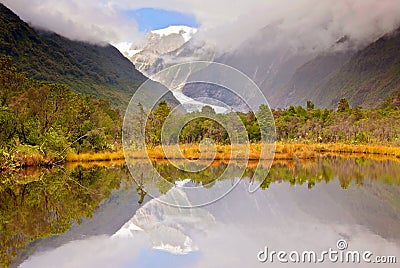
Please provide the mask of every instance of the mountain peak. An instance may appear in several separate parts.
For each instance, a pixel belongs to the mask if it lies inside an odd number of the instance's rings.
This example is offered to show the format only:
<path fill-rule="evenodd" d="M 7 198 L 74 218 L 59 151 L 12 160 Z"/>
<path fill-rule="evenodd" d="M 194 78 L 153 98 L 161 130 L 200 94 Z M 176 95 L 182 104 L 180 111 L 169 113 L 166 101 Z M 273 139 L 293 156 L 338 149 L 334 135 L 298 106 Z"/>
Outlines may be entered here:
<path fill-rule="evenodd" d="M 115 46 L 128 58 L 132 61 L 138 70 L 147 75 L 148 71 L 155 62 L 155 61 L 159 59 L 161 55 L 164 55 L 174 51 L 189 42 L 196 33 L 197 29 L 192 27 L 181 25 L 174 25 L 166 28 L 149 31 L 146 36 L 145 41 L 141 44 L 122 43 Z"/>
<path fill-rule="evenodd" d="M 193 36 L 197 31 L 197 28 L 189 27 L 191 26 L 177 25 L 173 25 L 166 28 L 165 28 L 149 31 L 153 34 L 157 34 L 161 36 L 161 37 L 166 36 L 173 34 L 177 34 L 181 35 L 184 39 L 185 42 L 188 42 Z"/>

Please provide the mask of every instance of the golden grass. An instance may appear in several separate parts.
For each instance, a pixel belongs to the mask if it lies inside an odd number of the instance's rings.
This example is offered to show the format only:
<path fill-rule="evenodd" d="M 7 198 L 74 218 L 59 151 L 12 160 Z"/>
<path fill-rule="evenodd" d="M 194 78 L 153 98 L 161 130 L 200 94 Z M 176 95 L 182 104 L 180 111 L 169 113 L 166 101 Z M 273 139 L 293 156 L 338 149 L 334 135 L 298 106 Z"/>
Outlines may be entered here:
<path fill-rule="evenodd" d="M 240 144 L 234 145 L 217 145 L 216 152 L 210 152 L 206 151 L 202 153 L 200 149 L 199 145 L 193 144 L 184 144 L 180 146 L 180 152 L 174 152 L 171 147 L 167 146 L 161 147 L 162 146 L 157 146 L 154 148 L 146 151 L 150 159 L 165 159 L 167 158 L 164 150 L 168 152 L 169 151 L 168 155 L 175 159 L 182 159 L 184 158 L 193 160 L 202 159 L 226 160 L 233 159 L 243 159 L 256 160 L 266 158 L 273 159 L 273 154 L 265 155 L 261 156 L 261 144 L 250 144 L 249 150 L 247 145 Z M 143 154 L 143 152 L 140 152 L 136 155 L 139 156 Z M 134 153 L 131 157 L 135 158 Z"/>
<path fill-rule="evenodd" d="M 82 162 L 103 161 L 108 161 L 119 160 L 124 159 L 124 154 L 122 150 L 118 150 L 120 151 L 110 152 L 107 151 L 95 153 L 83 153 L 79 154 L 75 153 L 68 153 L 66 159 L 67 162 Z"/>
<path fill-rule="evenodd" d="M 167 159 L 164 149 L 171 157 L 175 159 L 189 159 L 193 160 L 202 159 L 227 160 L 231 159 L 247 159 L 251 160 L 266 159 L 271 159 L 272 157 L 277 160 L 304 159 L 310 159 L 322 156 L 342 156 L 358 158 L 364 157 L 377 160 L 392 159 L 396 159 L 400 161 L 400 147 L 387 146 L 381 145 L 353 145 L 336 143 L 316 144 L 292 143 L 287 143 L 277 142 L 274 156 L 269 153 L 261 155 L 261 144 L 250 144 L 248 158 L 246 154 L 246 145 L 217 145 L 215 153 L 206 151 L 201 153 L 199 145 L 191 144 L 186 144 L 180 145 L 180 152 L 174 151 L 171 147 L 165 146 L 164 148 L 160 146 L 147 150 L 147 154 L 143 151 L 129 152 L 129 159 L 139 159 L 147 157 L 158 160 Z M 67 162 L 82 162 L 105 161 L 124 160 L 124 154 L 122 150 L 114 152 L 86 153 L 81 154 L 69 153 L 66 159 Z"/>
<path fill-rule="evenodd" d="M 396 158 L 400 158 L 400 147 L 389 146 L 381 145 L 356 145 L 336 143 L 323 143 L 313 144 L 291 143 L 284 143 L 278 142 L 276 148 L 276 157 L 283 159 L 287 156 L 289 160 L 295 158 L 302 159 L 311 158 L 323 155 L 329 155 L 333 156 L 340 155 L 354 155 L 359 157 L 372 156 L 383 157 Z"/>
<path fill-rule="evenodd" d="M 383 158 L 400 158 L 400 147 L 396 147 L 379 145 L 367 145 L 331 144 L 313 144 L 291 143 L 284 143 L 278 142 L 276 145 L 274 159 L 310 159 L 325 155 L 329 155 L 333 156 L 340 155 L 353 155 L 357 157 Z M 261 155 L 261 144 L 250 144 L 250 149 L 248 158 L 246 157 L 245 150 L 246 145 L 233 145 L 232 147 L 229 145 L 217 145 L 217 150 L 214 160 L 229 160 L 232 152 L 232 159 L 243 159 L 256 160 L 265 158 L 269 159 L 273 156 L 269 153 Z M 189 159 L 198 159 L 202 156 L 198 145 L 184 145 L 180 146 L 183 156 Z M 166 159 L 165 155 L 161 146 L 159 146 L 147 151 L 150 158 L 159 159 Z M 179 155 L 176 155 L 175 158 L 183 158 Z"/>

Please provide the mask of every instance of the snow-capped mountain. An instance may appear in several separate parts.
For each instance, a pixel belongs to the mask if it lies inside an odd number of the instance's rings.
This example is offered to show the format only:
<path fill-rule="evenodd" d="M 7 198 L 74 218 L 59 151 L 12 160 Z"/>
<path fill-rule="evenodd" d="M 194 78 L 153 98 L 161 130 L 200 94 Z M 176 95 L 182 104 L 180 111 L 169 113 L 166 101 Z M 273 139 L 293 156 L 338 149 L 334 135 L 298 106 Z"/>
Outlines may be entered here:
<path fill-rule="evenodd" d="M 172 65 L 189 61 L 197 60 L 212 61 L 215 55 L 213 48 L 209 47 L 203 42 L 196 42 L 192 37 L 197 33 L 197 29 L 187 26 L 169 26 L 169 27 L 148 32 L 146 36 L 146 40 L 143 44 L 121 43 L 116 46 L 126 57 L 132 61 L 136 68 L 148 77 L 150 77 L 156 73 Z M 174 95 L 182 104 L 185 109 L 189 112 L 200 110 L 205 105 L 209 105 L 218 113 L 223 113 L 228 110 L 221 106 L 203 103 L 184 95 L 181 90 L 172 89 Z M 157 79 L 153 77 L 151 79 Z"/>
<path fill-rule="evenodd" d="M 162 37 L 168 36 L 173 34 L 177 34 L 181 35 L 184 39 L 185 42 L 188 42 L 197 31 L 197 29 L 192 27 L 186 26 L 170 26 L 168 27 L 163 29 L 155 30 L 151 31 L 152 34 L 160 35 Z"/>
<path fill-rule="evenodd" d="M 149 70 L 152 66 L 161 56 L 161 55 L 169 53 L 181 47 L 190 40 L 197 31 L 197 29 L 189 26 L 170 26 L 166 28 L 150 31 L 146 35 L 145 41 L 143 44 L 121 43 L 117 45 L 118 49 L 128 58 L 133 62 L 137 69 L 146 75 L 149 75 Z"/>

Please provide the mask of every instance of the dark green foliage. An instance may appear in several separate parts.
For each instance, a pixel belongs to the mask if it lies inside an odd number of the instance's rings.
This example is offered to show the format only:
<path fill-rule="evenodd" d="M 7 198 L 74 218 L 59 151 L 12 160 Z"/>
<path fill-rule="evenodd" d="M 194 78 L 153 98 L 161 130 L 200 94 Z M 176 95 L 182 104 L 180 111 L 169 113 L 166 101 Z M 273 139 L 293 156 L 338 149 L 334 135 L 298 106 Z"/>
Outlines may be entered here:
<path fill-rule="evenodd" d="M 399 144 L 398 138 L 400 133 L 400 109 L 396 106 L 389 105 L 378 109 L 362 109 L 361 105 L 351 109 L 347 100 L 343 98 L 339 103 L 337 111 L 330 109 L 313 109 L 309 106 L 307 110 L 300 106 L 296 107 L 292 106 L 285 110 L 278 109 L 273 111 L 274 115 L 277 134 L 277 139 L 283 141 L 333 142 L 358 143 L 364 144 L 377 143 L 384 143 Z"/>
<path fill-rule="evenodd" d="M 315 107 L 314 103 L 312 101 L 308 100 L 307 103 L 306 108 L 307 106 L 307 110 L 313 110 Z"/>
<path fill-rule="evenodd" d="M 339 101 L 337 111 L 340 112 L 345 112 L 350 110 L 350 105 L 347 99 L 345 98 L 343 98 Z"/>
<path fill-rule="evenodd" d="M 203 107 L 202 106 L 201 112 L 206 115 L 212 115 L 216 114 L 216 113 L 213 108 L 207 105 Z"/>
<path fill-rule="evenodd" d="M 344 98 L 339 102 L 337 112 L 332 109 L 313 109 L 313 104 L 309 101 L 307 110 L 300 106 L 292 106 L 284 110 L 278 109 L 273 111 L 274 123 L 269 115 L 269 108 L 265 105 L 261 105 L 256 115 L 252 112 L 244 113 L 237 113 L 245 128 L 245 133 L 236 133 L 242 137 L 247 135 L 249 142 L 260 142 L 263 134 L 265 140 L 272 141 L 275 137 L 268 131 L 273 129 L 273 124 L 275 123 L 276 133 L 276 140 L 281 141 L 324 142 L 338 142 L 362 144 L 378 143 L 376 144 L 388 143 L 398 145 L 400 133 L 400 108 L 395 105 L 390 105 L 377 109 L 364 109 L 360 106 L 351 109 L 348 101 Z M 234 120 L 230 119 L 233 114 L 216 114 L 207 108 L 203 108 L 201 112 L 192 113 L 197 118 L 186 123 L 179 136 L 179 143 L 198 143 L 205 138 L 209 138 L 220 144 L 230 144 L 229 134 L 219 122 L 223 122 L 227 125 Z M 154 145 L 161 144 L 161 128 L 169 110 L 163 102 L 150 116 L 146 132 L 146 143 Z M 185 116 L 176 116 L 175 120 L 184 120 Z M 260 130 L 260 125 L 264 126 L 266 131 Z M 388 102 L 393 103 L 393 98 Z"/>
<path fill-rule="evenodd" d="M 152 111 L 147 121 L 145 139 L 146 137 L 146 143 L 156 145 L 161 143 L 161 135 L 162 127 L 171 110 L 171 109 L 167 104 L 165 101 L 161 101 L 154 111 Z"/>
<path fill-rule="evenodd" d="M 1 128 L 0 135 L 0 146 L 8 144 L 14 135 L 16 131 L 15 115 L 14 115 L 13 111 L 6 107 L 0 106 L 0 124 Z"/>
<path fill-rule="evenodd" d="M 246 136 L 250 142 L 256 142 L 261 140 L 261 131 L 255 114 L 251 112 L 247 113 L 236 113 L 232 112 L 227 114 L 216 114 L 212 107 L 208 106 L 204 106 L 200 112 L 198 111 L 187 114 L 177 114 L 173 115 L 176 122 L 186 122 L 180 132 L 177 140 L 181 143 L 199 143 L 204 139 L 211 139 L 218 144 L 229 144 L 231 141 L 229 134 L 233 135 L 236 141 L 240 143 L 246 140 Z M 152 145 L 157 145 L 161 144 L 161 132 L 165 121 L 171 109 L 165 102 L 161 102 L 157 108 L 151 112 L 147 122 L 145 135 L 147 144 Z M 261 120 L 268 121 L 268 116 L 264 116 L 265 111 L 269 113 L 269 108 L 261 106 L 257 115 Z M 237 120 L 240 120 L 243 125 L 242 128 L 235 126 Z M 227 129 L 232 129 L 236 133 L 228 133 Z M 238 133 L 239 128 L 244 130 Z M 274 123 L 270 120 L 269 125 Z"/>
<path fill-rule="evenodd" d="M 220 144 L 229 143 L 229 139 L 228 134 L 224 128 L 216 121 L 212 119 L 205 117 L 201 117 L 191 121 L 185 125 L 180 134 L 179 141 L 182 143 L 198 143 L 205 138 L 209 138 Z"/>

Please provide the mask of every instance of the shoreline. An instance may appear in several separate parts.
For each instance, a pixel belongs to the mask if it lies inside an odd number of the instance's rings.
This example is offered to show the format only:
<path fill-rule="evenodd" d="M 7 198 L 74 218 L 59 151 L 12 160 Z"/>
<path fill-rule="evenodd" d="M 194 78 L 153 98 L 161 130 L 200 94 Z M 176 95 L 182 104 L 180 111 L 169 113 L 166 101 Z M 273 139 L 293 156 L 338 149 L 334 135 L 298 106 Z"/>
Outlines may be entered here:
<path fill-rule="evenodd" d="M 326 156 L 335 156 L 344 155 L 356 157 L 380 158 L 391 159 L 400 159 L 400 147 L 384 145 L 358 145 L 335 143 L 308 144 L 304 143 L 287 143 L 277 142 L 274 156 L 274 160 L 284 160 L 309 159 Z M 115 152 L 86 153 L 82 154 L 71 153 L 67 155 L 65 162 L 85 162 L 106 161 L 125 160 L 124 151 L 120 150 Z M 172 159 L 182 159 L 197 160 L 202 156 L 198 145 L 183 144 L 180 147 L 184 157 L 175 155 Z M 210 155 L 202 158 L 206 160 L 212 159 L 217 160 L 230 160 L 231 150 L 229 145 L 217 145 L 217 149 L 214 156 L 211 152 Z M 250 150 L 248 159 L 236 151 L 235 156 L 231 159 L 236 160 L 257 160 L 261 159 L 260 144 L 250 144 Z M 159 160 L 167 159 L 161 145 L 146 151 L 150 159 Z M 136 159 L 144 159 L 143 152 L 138 152 L 129 158 Z"/>
<path fill-rule="evenodd" d="M 400 147 L 387 145 L 360 145 L 336 143 L 289 143 L 277 142 L 273 159 L 276 160 L 283 160 L 310 159 L 328 156 L 337 156 L 357 158 L 366 158 L 380 160 L 396 160 L 400 161 Z M 105 151 L 94 153 L 68 153 L 63 161 L 51 160 L 41 155 L 31 154 L 33 155 L 26 155 L 19 161 L 9 164 L 0 167 L 0 172 L 26 167 L 44 167 L 48 168 L 58 164 L 73 163 L 121 161 L 125 159 L 124 153 L 122 149 L 113 152 Z M 261 144 L 250 144 L 250 150 L 247 158 L 246 154 L 239 148 L 246 145 L 239 145 L 238 147 L 232 146 L 232 152 L 230 145 L 217 145 L 215 153 L 206 152 L 201 159 L 208 160 L 231 160 L 231 152 L 234 156 L 232 160 L 254 160 L 267 159 L 271 160 L 272 157 L 266 158 L 260 157 L 261 153 Z M 188 144 L 184 144 L 179 146 L 183 155 L 173 155 L 172 159 L 181 159 L 200 160 L 201 154 L 198 145 Z M 146 151 L 150 159 L 159 160 L 163 160 L 167 159 L 161 145 Z M 135 152 L 128 158 L 133 159 L 144 159 L 144 152 Z M 167 145 L 166 150 L 169 150 Z M 40 159 L 44 161 L 37 161 Z"/>

